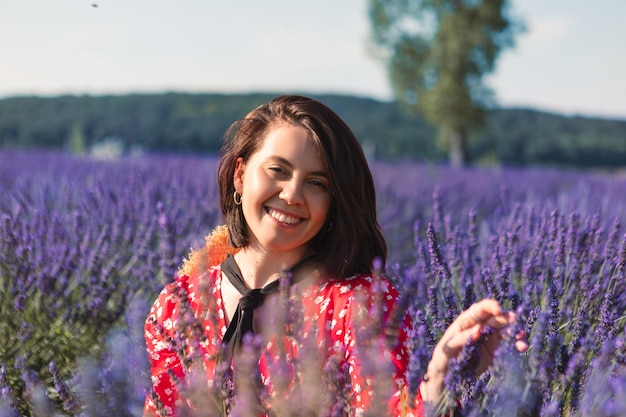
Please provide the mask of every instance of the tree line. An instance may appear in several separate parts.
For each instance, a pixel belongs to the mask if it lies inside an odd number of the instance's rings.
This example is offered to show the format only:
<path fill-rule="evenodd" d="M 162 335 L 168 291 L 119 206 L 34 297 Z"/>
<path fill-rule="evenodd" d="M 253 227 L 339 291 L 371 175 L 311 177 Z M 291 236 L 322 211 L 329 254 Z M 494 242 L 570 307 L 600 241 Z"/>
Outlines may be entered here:
<path fill-rule="evenodd" d="M 193 153 L 214 154 L 218 152 L 224 132 L 232 122 L 242 117 L 252 108 L 265 102 L 279 93 L 223 94 L 173 93 L 106 95 L 99 96 L 13 97 L 0 99 L 0 148 L 37 148 L 66 149 L 80 154 L 103 142 L 113 140 L 119 142 L 125 151 Z M 469 136 L 469 160 L 475 164 L 527 165 L 539 164 L 578 167 L 600 167 L 613 168 L 626 166 L 626 120 L 611 120 L 579 116 L 572 117 L 530 109 L 495 108 L 488 111 L 484 127 L 472 131 Z M 448 153 L 437 144 L 437 128 L 419 115 L 409 112 L 399 103 L 345 95 L 317 95 L 307 94 L 320 100 L 335 110 L 351 127 L 369 157 L 385 160 L 411 159 L 439 163 L 447 161 Z"/>

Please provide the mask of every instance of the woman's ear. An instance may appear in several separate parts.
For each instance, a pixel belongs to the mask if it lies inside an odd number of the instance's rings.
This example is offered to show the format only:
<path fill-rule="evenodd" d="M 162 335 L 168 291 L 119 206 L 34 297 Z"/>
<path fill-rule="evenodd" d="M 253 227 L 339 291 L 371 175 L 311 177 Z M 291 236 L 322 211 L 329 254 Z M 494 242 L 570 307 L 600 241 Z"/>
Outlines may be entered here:
<path fill-rule="evenodd" d="M 243 192 L 243 182 L 245 166 L 242 156 L 236 159 L 236 164 L 234 172 L 233 181 L 235 190 L 240 194 L 244 193 Z"/>

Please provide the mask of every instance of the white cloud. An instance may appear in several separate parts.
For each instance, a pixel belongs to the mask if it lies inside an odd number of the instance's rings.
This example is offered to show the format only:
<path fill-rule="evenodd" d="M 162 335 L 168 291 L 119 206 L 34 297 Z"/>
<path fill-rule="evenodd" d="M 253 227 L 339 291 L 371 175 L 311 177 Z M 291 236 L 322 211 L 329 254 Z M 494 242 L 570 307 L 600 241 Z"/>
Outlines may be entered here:
<path fill-rule="evenodd" d="M 544 18 L 538 18 L 534 21 L 529 22 L 527 25 L 528 29 L 527 33 L 520 39 L 522 47 L 532 49 L 542 47 L 550 46 L 559 41 L 567 38 L 569 34 L 575 30 L 576 26 L 576 22 L 574 18 L 570 17 L 548 17 Z"/>

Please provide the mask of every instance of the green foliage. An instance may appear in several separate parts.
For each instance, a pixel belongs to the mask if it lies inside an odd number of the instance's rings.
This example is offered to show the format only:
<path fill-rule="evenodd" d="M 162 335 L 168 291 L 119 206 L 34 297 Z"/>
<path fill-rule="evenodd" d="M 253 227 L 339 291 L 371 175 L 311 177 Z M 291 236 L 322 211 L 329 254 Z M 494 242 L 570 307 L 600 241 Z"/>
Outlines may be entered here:
<path fill-rule="evenodd" d="M 197 153 L 214 154 L 218 151 L 223 133 L 232 122 L 276 94 L 254 94 L 236 95 L 167 93 L 150 95 L 104 96 L 17 97 L 0 100 L 0 147 L 21 148 L 64 148 L 78 154 L 85 152 L 93 153 L 98 146 L 113 138 L 120 141 L 125 151 Z M 623 167 L 626 157 L 626 121 L 563 116 L 527 109 L 495 109 L 487 110 L 485 126 L 471 132 L 468 150 L 470 159 L 476 163 L 494 165 L 559 165 L 585 167 Z M 369 98 L 335 95 L 315 96 L 330 106 L 347 122 L 371 158 L 382 160 L 412 159 L 439 163 L 446 159 L 446 153 L 438 146 L 436 129 L 419 115 L 409 112 L 397 102 L 383 102 Z"/>
<path fill-rule="evenodd" d="M 568 117 L 526 109 L 492 110 L 485 128 L 473 134 L 470 152 L 475 160 L 491 152 L 501 164 L 510 165 L 554 165 L 574 167 L 596 167 L 615 168 L 624 166 L 626 159 L 626 122 L 616 120 L 596 119 L 579 116 Z"/>
<path fill-rule="evenodd" d="M 145 151 L 214 154 L 218 152 L 224 131 L 236 120 L 242 117 L 251 109 L 265 102 L 277 94 L 251 94 L 239 95 L 166 93 L 168 94 L 116 96 L 63 96 L 51 98 L 27 97 L 17 97 L 0 100 L 0 147 L 53 148 L 59 149 L 66 146 L 74 149 L 80 141 L 88 150 L 108 138 L 115 137 L 121 139 L 128 151 L 135 149 Z M 316 96 L 334 109 L 347 121 L 363 144 L 369 143 L 377 158 L 390 159 L 408 157 L 435 160 L 441 158 L 441 152 L 433 145 L 434 129 L 418 116 L 405 114 L 395 103 L 387 103 L 371 99 L 334 95 Z M 33 114 L 37 114 L 37 120 L 31 120 Z"/>
<path fill-rule="evenodd" d="M 440 142 L 445 149 L 449 149 L 451 162 L 456 165 L 464 164 L 467 159 L 467 134 L 469 130 L 481 126 L 484 122 L 486 106 L 490 103 L 490 92 L 482 81 L 483 76 L 491 72 L 494 68 L 497 57 L 502 50 L 513 45 L 513 39 L 518 27 L 508 14 L 506 0 L 484 0 L 480 1 L 438 0 L 407 1 L 369 0 L 370 14 L 374 42 L 385 52 L 389 74 L 397 99 L 410 109 L 422 113 L 428 121 L 439 128 Z"/>

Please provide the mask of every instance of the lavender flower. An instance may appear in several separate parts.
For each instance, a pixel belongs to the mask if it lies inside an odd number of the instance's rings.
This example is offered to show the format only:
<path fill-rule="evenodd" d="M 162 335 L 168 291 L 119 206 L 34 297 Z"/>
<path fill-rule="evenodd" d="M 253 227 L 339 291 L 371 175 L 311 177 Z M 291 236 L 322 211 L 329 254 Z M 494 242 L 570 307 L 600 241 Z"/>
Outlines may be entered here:
<path fill-rule="evenodd" d="M 53 378 L 54 387 L 63 407 L 64 411 L 71 413 L 77 410 L 77 404 L 66 381 L 62 378 L 56 365 L 54 361 L 52 361 L 49 366 L 49 370 Z"/>
<path fill-rule="evenodd" d="M 451 275 L 447 265 L 441 253 L 433 227 L 429 224 L 427 231 L 431 261 L 431 265 L 440 282 L 445 283 L 449 282 Z M 437 302 L 437 296 L 436 292 L 429 289 L 429 294 L 431 313 L 437 315 L 438 307 Z M 437 320 L 438 323 L 436 327 L 443 331 L 446 326 L 446 322 L 450 319 L 444 317 L 443 323 Z"/>
<path fill-rule="evenodd" d="M 626 269 L 626 235 L 619 235 L 626 216 L 622 206 L 626 180 L 615 176 L 538 168 L 479 168 L 460 171 L 414 163 L 371 163 L 379 197 L 379 219 L 389 245 L 388 272 L 401 295 L 393 321 L 407 312 L 414 318 L 409 343 L 408 385 L 414 395 L 436 342 L 455 315 L 483 297 L 494 296 L 507 308 L 518 309 L 517 329 L 529 335 L 532 348 L 525 355 L 516 354 L 505 340 L 492 368 L 472 382 L 451 373 L 448 383 L 464 404 L 460 415 L 556 415 L 569 416 L 622 414 L 626 296 L 618 290 Z M 35 409 L 65 413 L 72 397 L 84 417 L 94 417 L 101 414 L 136 415 L 150 383 L 143 351 L 142 326 L 148 307 L 165 281 L 171 280 L 182 258 L 221 220 L 215 176 L 216 157 L 147 156 L 105 162 L 74 158 L 60 153 L 1 150 L 0 163 L 0 339 L 8 342 L 0 345 L 0 381 L 6 413 L 33 415 Z M 317 367 L 324 370 L 324 390 L 319 389 L 320 375 L 309 371 L 305 359 L 274 364 L 273 382 L 284 381 L 285 409 L 301 403 L 313 411 L 310 398 L 320 398 L 319 404 L 337 403 L 327 414 L 341 414 L 348 391 L 346 371 L 338 357 Z M 302 318 L 292 297 L 283 299 L 284 316 L 275 316 L 282 333 L 309 355 L 306 344 L 314 335 L 301 336 Z M 180 324 L 185 326 L 171 342 L 193 371 L 194 357 L 188 355 L 202 339 L 202 328 L 187 314 Z M 205 392 L 208 400 L 223 399 L 215 414 L 227 408 L 244 414 L 250 411 L 243 396 L 236 399 L 234 376 L 224 375 L 221 397 Z M 373 360 L 368 370 L 372 388 L 385 393 L 385 384 L 377 384 L 374 374 L 387 372 Z M 279 406 L 280 398 L 261 393 L 261 403 Z M 206 305 L 207 318 L 214 306 Z M 397 178 L 417 179 L 408 183 Z"/>

